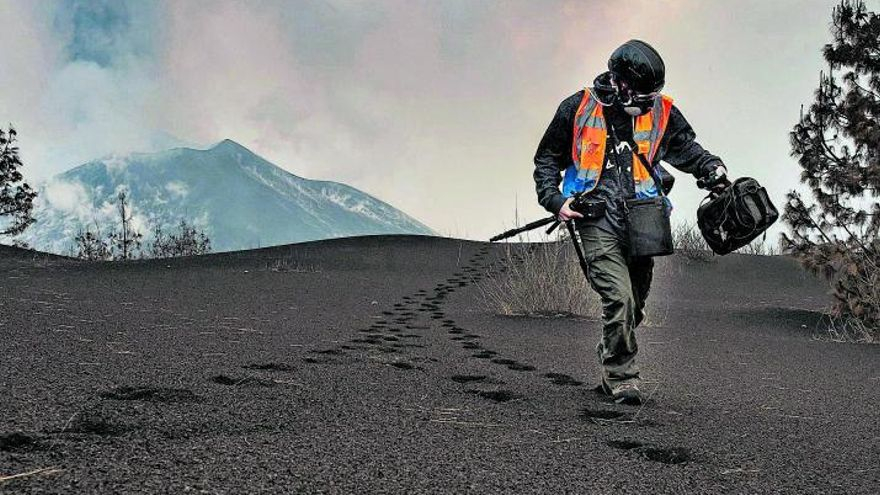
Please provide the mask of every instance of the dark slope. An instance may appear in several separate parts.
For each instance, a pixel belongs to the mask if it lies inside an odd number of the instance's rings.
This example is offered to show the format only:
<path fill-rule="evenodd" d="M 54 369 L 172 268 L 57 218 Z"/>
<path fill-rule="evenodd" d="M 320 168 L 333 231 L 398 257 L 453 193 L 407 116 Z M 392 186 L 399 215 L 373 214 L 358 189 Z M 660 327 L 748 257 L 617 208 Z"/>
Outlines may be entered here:
<path fill-rule="evenodd" d="M 56 258 L 32 261 L 32 254 L 9 248 L 0 250 L 0 378 L 0 476 L 46 468 L 59 469 L 0 483 L 0 492 L 180 492 L 189 489 L 213 492 L 352 492 L 743 493 L 873 493 L 878 483 L 877 385 L 880 375 L 877 347 L 825 343 L 810 338 L 826 300 L 822 286 L 787 259 L 729 256 L 709 265 L 687 265 L 674 258 L 659 260 L 648 325 L 639 332 L 644 374 L 651 397 L 644 409 L 609 404 L 591 390 L 598 372 L 593 348 L 600 332 L 596 320 L 500 318 L 481 308 L 474 280 L 502 266 L 503 246 L 420 236 L 378 236 L 341 239 L 187 259 L 97 265 Z"/>

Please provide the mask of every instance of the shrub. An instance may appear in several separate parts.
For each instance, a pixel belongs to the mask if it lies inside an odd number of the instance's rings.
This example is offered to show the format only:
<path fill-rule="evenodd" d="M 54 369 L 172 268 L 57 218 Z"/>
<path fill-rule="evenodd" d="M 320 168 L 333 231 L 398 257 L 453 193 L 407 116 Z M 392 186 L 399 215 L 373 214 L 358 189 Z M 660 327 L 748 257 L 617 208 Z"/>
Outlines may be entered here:
<path fill-rule="evenodd" d="M 831 284 L 834 303 L 831 313 L 831 324 L 828 328 L 829 336 L 834 340 L 853 341 L 870 343 L 877 342 L 880 337 L 880 261 L 880 240 L 876 240 L 869 246 L 862 246 L 853 241 L 825 243 L 814 246 L 809 257 L 804 257 L 802 260 L 806 268 L 812 272 L 823 275 Z"/>
<path fill-rule="evenodd" d="M 682 222 L 677 224 L 673 231 L 673 244 L 676 252 L 684 259 L 686 263 L 695 262 L 705 262 L 714 261 L 714 254 L 706 242 L 701 233 L 696 225 L 688 222 Z"/>
<path fill-rule="evenodd" d="M 147 256 L 154 258 L 164 258 L 200 255 L 210 253 L 212 249 L 210 240 L 207 234 L 184 220 L 180 220 L 176 230 L 167 232 L 160 225 L 156 224 L 153 230 L 153 238 Z"/>
<path fill-rule="evenodd" d="M 74 239 L 75 245 L 75 256 L 79 258 L 91 261 L 107 260 L 112 259 L 111 243 L 102 236 L 96 223 L 96 229 L 94 232 L 89 228 L 80 228 Z"/>
<path fill-rule="evenodd" d="M 583 316 L 597 318 L 602 315 L 599 299 L 582 273 L 573 244 L 567 236 L 560 235 L 556 240 L 533 243 L 505 243 L 505 259 L 508 263 L 499 271 L 490 273 L 477 284 L 485 307 L 501 315 L 554 316 Z"/>
<path fill-rule="evenodd" d="M 759 238 L 739 249 L 735 252 L 742 254 L 764 256 L 774 256 L 779 254 L 779 248 L 766 244 L 763 239 Z"/>

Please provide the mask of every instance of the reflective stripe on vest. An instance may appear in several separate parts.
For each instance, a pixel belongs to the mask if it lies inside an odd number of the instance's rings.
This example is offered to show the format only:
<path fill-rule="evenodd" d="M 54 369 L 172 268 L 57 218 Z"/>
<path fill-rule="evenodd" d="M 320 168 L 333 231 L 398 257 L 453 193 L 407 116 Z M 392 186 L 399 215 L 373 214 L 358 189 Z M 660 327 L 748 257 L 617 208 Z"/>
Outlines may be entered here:
<path fill-rule="evenodd" d="M 572 163 L 565 171 L 562 192 L 568 198 L 579 191 L 591 192 L 597 185 L 604 165 L 607 136 L 606 124 L 603 114 L 603 108 L 593 96 L 589 88 L 585 88 L 585 92 L 575 116 L 572 150 Z M 634 119 L 633 130 L 633 137 L 638 149 L 633 151 L 631 168 L 633 174 L 635 194 L 637 198 L 655 197 L 660 193 L 651 175 L 636 155 L 635 151 L 645 155 L 649 163 L 653 162 L 666 129 L 672 105 L 672 99 L 662 94 L 655 102 L 651 111 Z"/>

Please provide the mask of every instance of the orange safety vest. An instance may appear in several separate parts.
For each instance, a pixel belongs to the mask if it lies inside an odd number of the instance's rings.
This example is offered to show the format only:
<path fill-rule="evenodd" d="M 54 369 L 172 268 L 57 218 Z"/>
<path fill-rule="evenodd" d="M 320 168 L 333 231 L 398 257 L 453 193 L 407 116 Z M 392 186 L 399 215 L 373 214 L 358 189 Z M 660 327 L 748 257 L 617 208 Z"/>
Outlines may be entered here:
<path fill-rule="evenodd" d="M 568 198 L 577 192 L 590 192 L 597 186 L 604 164 L 607 135 L 606 124 L 603 114 L 603 107 L 592 94 L 589 88 L 585 88 L 584 95 L 575 116 L 572 150 L 572 163 L 565 171 L 562 193 Z M 638 149 L 633 151 L 631 168 L 633 175 L 636 198 L 656 197 L 659 193 L 657 185 L 649 172 L 638 157 L 636 151 L 646 157 L 648 163 L 652 164 L 667 126 L 672 106 L 672 99 L 664 94 L 656 99 L 651 112 L 634 118 L 633 137 Z"/>

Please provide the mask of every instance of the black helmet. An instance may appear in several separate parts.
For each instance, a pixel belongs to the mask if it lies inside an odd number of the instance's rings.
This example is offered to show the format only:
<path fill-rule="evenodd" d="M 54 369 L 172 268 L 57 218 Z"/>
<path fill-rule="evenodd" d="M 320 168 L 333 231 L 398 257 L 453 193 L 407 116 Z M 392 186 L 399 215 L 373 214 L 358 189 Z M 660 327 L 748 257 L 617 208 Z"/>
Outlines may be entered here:
<path fill-rule="evenodd" d="M 665 64 L 657 51 L 645 42 L 638 40 L 631 40 L 618 47 L 611 55 L 608 62 L 608 68 L 616 80 L 624 82 L 630 89 L 638 93 L 647 94 L 660 91 L 665 84 Z"/>

